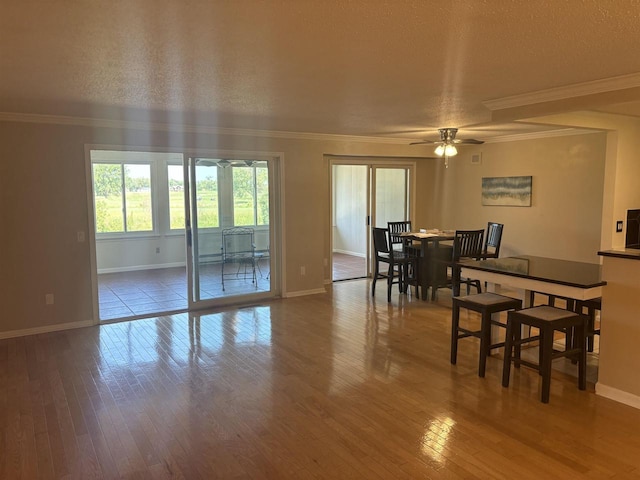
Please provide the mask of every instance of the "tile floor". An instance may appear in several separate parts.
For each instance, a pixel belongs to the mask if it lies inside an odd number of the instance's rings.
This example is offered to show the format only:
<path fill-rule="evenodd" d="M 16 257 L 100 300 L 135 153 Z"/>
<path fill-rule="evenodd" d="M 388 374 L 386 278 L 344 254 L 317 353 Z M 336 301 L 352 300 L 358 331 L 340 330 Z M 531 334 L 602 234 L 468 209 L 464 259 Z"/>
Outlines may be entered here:
<path fill-rule="evenodd" d="M 185 267 L 102 274 L 98 275 L 100 321 L 146 316 L 156 314 L 186 310 L 188 306 L 187 280 Z M 201 266 L 201 298 L 218 298 L 226 296 L 247 294 L 259 291 L 269 291 L 270 287 L 269 265 L 261 261 L 256 272 L 257 286 L 252 283 L 250 274 L 245 279 L 242 270 L 237 278 L 225 276 L 225 291 L 222 290 L 219 264 L 210 264 Z M 364 258 L 343 254 L 333 253 L 333 280 L 341 280 L 364 277 L 366 266 Z"/>

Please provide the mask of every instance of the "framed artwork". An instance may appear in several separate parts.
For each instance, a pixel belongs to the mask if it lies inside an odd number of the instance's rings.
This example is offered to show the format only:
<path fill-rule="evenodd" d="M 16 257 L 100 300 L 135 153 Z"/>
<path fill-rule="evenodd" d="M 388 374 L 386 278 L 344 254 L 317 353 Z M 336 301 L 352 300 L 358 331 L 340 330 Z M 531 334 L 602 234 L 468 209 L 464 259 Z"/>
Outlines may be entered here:
<path fill-rule="evenodd" d="M 489 206 L 517 206 L 526 207 L 531 206 L 532 180 L 532 176 L 515 176 L 511 177 L 482 177 L 482 205 Z"/>

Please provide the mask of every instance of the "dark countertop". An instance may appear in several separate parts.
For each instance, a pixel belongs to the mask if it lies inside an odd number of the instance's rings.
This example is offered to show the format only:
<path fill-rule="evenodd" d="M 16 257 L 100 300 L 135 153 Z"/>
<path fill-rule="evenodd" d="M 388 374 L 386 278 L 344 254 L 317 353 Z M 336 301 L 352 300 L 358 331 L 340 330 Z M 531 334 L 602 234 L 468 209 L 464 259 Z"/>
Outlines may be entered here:
<path fill-rule="evenodd" d="M 634 260 L 640 260 L 640 249 L 620 248 L 622 249 L 615 249 L 603 251 L 599 251 L 598 254 L 599 255 L 607 257 L 613 257 L 629 259 Z"/>
<path fill-rule="evenodd" d="M 601 268 L 600 264 L 594 264 L 532 256 L 518 256 L 467 262 L 462 262 L 458 265 L 463 267 L 513 276 L 584 288 L 591 288 L 606 285 L 601 276 Z"/>

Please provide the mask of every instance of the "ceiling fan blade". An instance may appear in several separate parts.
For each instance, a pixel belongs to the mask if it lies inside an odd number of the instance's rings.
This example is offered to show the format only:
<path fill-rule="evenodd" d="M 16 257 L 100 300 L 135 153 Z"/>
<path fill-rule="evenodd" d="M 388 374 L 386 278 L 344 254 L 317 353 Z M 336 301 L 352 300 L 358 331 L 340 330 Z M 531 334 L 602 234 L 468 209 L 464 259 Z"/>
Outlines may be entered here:
<path fill-rule="evenodd" d="M 414 145 L 427 144 L 432 145 L 436 143 L 440 143 L 441 142 L 437 142 L 425 140 L 426 141 L 412 142 L 411 141 L 410 145 Z"/>
<path fill-rule="evenodd" d="M 456 139 L 452 142 L 456 144 L 481 144 L 485 143 L 484 141 L 473 139 Z"/>

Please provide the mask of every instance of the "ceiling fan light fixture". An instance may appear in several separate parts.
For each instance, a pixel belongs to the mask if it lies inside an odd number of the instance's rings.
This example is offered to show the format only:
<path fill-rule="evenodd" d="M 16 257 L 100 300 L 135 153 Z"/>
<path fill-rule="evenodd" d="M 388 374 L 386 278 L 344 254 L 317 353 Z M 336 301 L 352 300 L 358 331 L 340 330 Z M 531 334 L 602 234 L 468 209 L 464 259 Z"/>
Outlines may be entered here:
<path fill-rule="evenodd" d="M 443 144 L 439 145 L 438 145 L 434 151 L 435 154 L 439 156 L 443 156 L 445 152 L 445 145 L 441 145 Z"/>
<path fill-rule="evenodd" d="M 449 144 L 444 147 L 444 154 L 449 157 L 457 155 L 458 152 L 457 151 L 456 147 L 453 145 L 452 145 Z"/>

